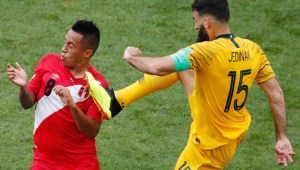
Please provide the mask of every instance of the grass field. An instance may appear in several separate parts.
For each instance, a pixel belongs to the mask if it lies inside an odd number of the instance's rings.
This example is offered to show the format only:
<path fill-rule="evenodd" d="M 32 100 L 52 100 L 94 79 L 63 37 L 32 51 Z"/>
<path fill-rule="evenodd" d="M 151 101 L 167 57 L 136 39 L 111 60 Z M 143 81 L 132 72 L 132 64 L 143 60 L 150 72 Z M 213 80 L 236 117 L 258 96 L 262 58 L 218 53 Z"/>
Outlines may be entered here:
<path fill-rule="evenodd" d="M 190 7 L 192 0 L 125 0 L 121 1 L 107 0 L 42 0 L 14 0 L 0 0 L 1 21 L 0 34 L 1 65 L 0 82 L 0 170 L 21 170 L 30 168 L 32 160 L 32 151 L 33 141 L 32 137 L 34 109 L 23 110 L 18 101 L 19 88 L 10 83 L 6 74 L 6 64 L 18 61 L 31 77 L 36 64 L 44 54 L 52 52 L 60 53 L 64 40 L 65 33 L 77 19 L 90 19 L 95 21 L 101 29 L 102 35 L 100 49 L 92 59 L 92 63 L 108 80 L 114 89 L 119 89 L 130 84 L 143 75 L 128 65 L 121 57 L 126 46 L 131 45 L 140 47 L 146 55 L 163 55 L 170 54 L 194 42 L 197 34 L 193 27 L 192 12 Z M 100 133 L 97 137 L 97 148 L 102 170 L 117 170 L 130 169 L 147 170 L 158 169 L 163 170 L 172 169 L 187 140 L 191 119 L 186 97 L 182 86 L 178 83 L 171 88 L 148 96 L 132 104 L 113 120 L 104 122 Z M 237 36 L 249 38 L 261 45 L 269 59 L 284 91 L 288 116 L 288 134 L 295 152 L 294 161 L 287 169 L 300 170 L 299 155 L 300 145 L 299 141 L 300 109 L 299 103 L 300 99 L 300 62 L 299 58 L 300 32 L 300 0 L 267 0 L 237 1 L 229 0 L 231 11 L 231 31 Z M 247 106 L 253 119 L 248 135 L 238 149 L 236 154 L 232 161 L 225 169 L 232 170 L 268 170 L 283 169 L 277 165 L 274 149 L 275 139 L 273 122 L 267 98 L 255 84 L 250 93 Z"/>

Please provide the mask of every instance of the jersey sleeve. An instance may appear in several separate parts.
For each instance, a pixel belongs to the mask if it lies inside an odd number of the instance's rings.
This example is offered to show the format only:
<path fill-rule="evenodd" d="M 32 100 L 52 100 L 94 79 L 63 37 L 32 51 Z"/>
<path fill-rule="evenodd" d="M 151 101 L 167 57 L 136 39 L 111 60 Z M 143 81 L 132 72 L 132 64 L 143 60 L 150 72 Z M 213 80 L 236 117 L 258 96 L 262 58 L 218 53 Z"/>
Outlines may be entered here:
<path fill-rule="evenodd" d="M 101 125 L 102 123 L 102 118 L 101 114 L 98 110 L 97 106 L 96 105 L 92 100 L 87 110 L 87 116 L 88 116 L 99 122 Z"/>
<path fill-rule="evenodd" d="M 191 69 L 199 71 L 210 65 L 212 61 L 211 54 L 212 56 L 212 51 L 211 47 L 208 43 L 204 42 L 200 42 L 202 43 L 197 43 L 190 46 L 193 50 L 188 56 L 190 63 L 190 67 Z"/>
<path fill-rule="evenodd" d="M 37 65 L 34 71 L 34 75 L 33 76 L 29 82 L 28 84 L 29 88 L 32 93 L 37 94 L 39 91 L 42 85 L 42 79 L 44 72 L 45 74 L 45 70 L 44 66 L 46 61 L 45 62 L 45 58 L 48 56 L 46 56 L 42 58 Z"/>
<path fill-rule="evenodd" d="M 262 57 L 259 70 L 257 75 L 255 79 L 256 83 L 258 84 L 266 81 L 276 76 L 275 75 L 275 74 L 273 70 L 269 61 L 264 53 L 260 47 L 258 50 L 258 52 L 260 55 L 260 57 Z"/>

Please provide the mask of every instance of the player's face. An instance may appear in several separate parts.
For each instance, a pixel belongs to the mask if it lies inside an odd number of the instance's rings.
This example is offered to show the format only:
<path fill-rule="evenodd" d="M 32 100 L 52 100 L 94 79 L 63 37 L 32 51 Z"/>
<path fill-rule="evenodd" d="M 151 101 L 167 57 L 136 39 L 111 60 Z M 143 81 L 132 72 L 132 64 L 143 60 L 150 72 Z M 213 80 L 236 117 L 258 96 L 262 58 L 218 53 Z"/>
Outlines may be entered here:
<path fill-rule="evenodd" d="M 69 30 L 66 35 L 64 45 L 62 49 L 62 54 L 61 54 L 64 65 L 71 69 L 82 63 L 84 58 L 83 56 L 85 51 L 82 47 L 81 43 L 84 36 L 72 30 Z"/>
<path fill-rule="evenodd" d="M 193 17 L 195 24 L 195 29 L 199 30 L 198 31 L 198 35 L 196 41 L 197 42 L 201 42 L 210 40 L 209 39 L 209 37 L 205 27 L 204 28 L 203 21 L 196 10 L 194 10 Z"/>
<path fill-rule="evenodd" d="M 195 10 L 194 9 L 193 16 L 193 17 L 195 24 L 194 26 L 196 30 L 197 29 L 199 31 L 201 24 L 201 20 L 200 16 L 199 16 L 197 11 Z"/>
<path fill-rule="evenodd" d="M 198 34 L 196 41 L 197 42 L 209 41 L 209 37 L 207 32 L 203 24 L 201 24 Z"/>

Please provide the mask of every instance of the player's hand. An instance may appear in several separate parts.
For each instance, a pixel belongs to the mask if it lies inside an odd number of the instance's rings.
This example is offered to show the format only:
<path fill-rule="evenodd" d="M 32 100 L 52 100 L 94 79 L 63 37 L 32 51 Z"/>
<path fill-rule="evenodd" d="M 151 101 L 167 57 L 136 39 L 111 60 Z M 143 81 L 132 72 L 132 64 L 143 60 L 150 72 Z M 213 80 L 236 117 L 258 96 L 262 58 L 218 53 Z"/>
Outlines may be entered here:
<path fill-rule="evenodd" d="M 287 139 L 283 139 L 277 140 L 277 142 L 275 148 L 276 153 L 277 157 L 277 161 L 279 165 L 283 165 L 285 167 L 289 166 L 288 165 L 288 161 L 291 162 L 293 162 L 292 156 L 294 156 L 295 152 L 293 150 L 289 140 L 286 138 Z"/>
<path fill-rule="evenodd" d="M 60 98 L 63 103 L 67 106 L 74 106 L 75 104 L 71 96 L 69 89 L 61 85 L 57 85 L 55 86 L 54 86 L 53 90 Z"/>
<path fill-rule="evenodd" d="M 130 46 L 128 46 L 125 50 L 123 55 L 123 59 L 127 61 L 132 57 L 135 56 L 140 56 L 142 55 L 142 51 L 138 48 Z"/>
<path fill-rule="evenodd" d="M 27 75 L 23 68 L 20 66 L 18 62 L 16 62 L 16 66 L 15 68 L 8 63 L 7 66 L 7 73 L 8 77 L 10 80 L 12 82 L 17 85 L 22 87 L 26 85 L 27 83 Z"/>

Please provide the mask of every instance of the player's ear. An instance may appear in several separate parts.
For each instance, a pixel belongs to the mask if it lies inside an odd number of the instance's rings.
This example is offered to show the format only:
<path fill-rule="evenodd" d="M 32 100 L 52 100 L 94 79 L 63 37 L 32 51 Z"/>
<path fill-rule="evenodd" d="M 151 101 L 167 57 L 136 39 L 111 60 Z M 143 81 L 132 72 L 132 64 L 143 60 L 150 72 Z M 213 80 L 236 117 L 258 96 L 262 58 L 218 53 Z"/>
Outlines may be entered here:
<path fill-rule="evenodd" d="M 208 29 L 211 25 L 211 21 L 209 17 L 205 17 L 204 20 L 204 24 L 203 24 L 206 29 Z"/>
<path fill-rule="evenodd" d="M 87 49 L 86 51 L 85 49 L 84 56 L 90 58 L 93 54 L 93 50 L 89 49 Z"/>

